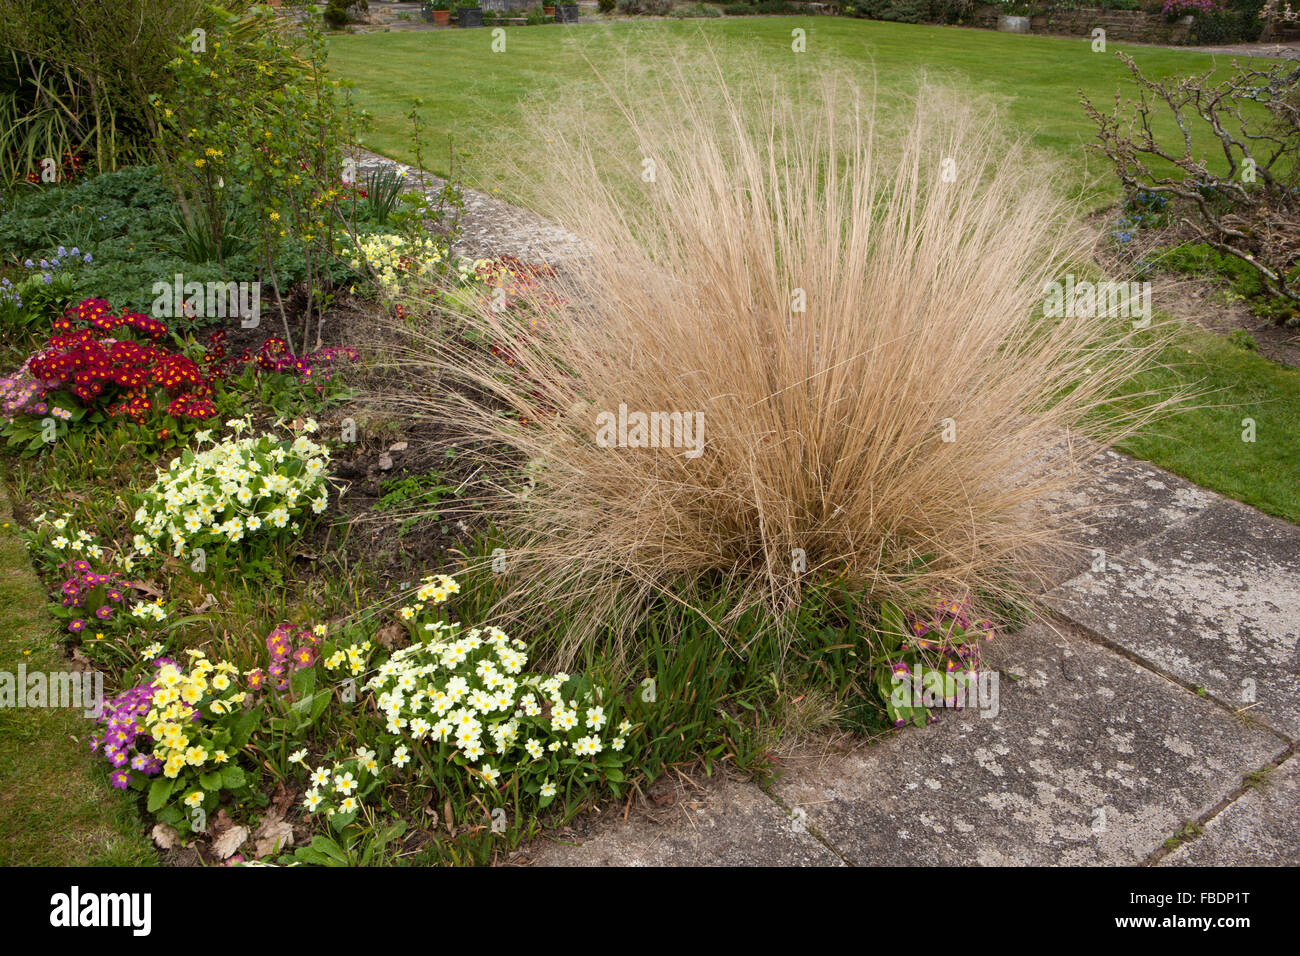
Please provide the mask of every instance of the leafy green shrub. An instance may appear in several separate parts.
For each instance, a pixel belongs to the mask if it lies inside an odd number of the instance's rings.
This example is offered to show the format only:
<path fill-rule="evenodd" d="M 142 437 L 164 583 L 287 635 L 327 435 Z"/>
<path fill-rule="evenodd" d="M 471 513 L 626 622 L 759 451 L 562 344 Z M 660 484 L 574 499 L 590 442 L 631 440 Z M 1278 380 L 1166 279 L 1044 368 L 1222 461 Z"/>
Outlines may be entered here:
<path fill-rule="evenodd" d="M 99 296 L 123 308 L 148 312 L 156 298 L 154 283 L 171 282 L 176 274 L 183 274 L 186 281 L 255 280 L 259 273 L 255 251 L 245 245 L 225 258 L 225 271 L 215 262 L 195 262 L 177 232 L 177 202 L 155 167 L 139 166 L 100 175 L 70 186 L 49 186 L 19 189 L 0 213 L 0 247 L 22 259 L 56 258 L 58 247 L 77 248 L 84 262 L 71 273 L 69 301 Z M 302 243 L 287 239 L 276 248 L 275 270 L 285 284 L 300 281 L 307 275 Z M 330 262 L 325 273 L 337 282 L 352 275 L 345 264 Z M 184 333 L 202 323 L 179 315 L 171 322 L 176 331 Z M 238 206 L 239 232 L 247 232 L 252 211 Z"/>
<path fill-rule="evenodd" d="M 209 237 L 205 247 L 222 253 L 232 202 L 250 210 L 243 230 L 256 275 L 283 296 L 291 284 L 276 266 L 285 248 L 301 247 L 306 298 L 296 336 L 285 322 L 284 335 L 295 352 L 313 337 L 320 341 L 320 325 L 333 290 L 332 264 L 344 231 L 344 212 L 354 192 L 343 146 L 353 140 L 359 118 L 327 68 L 327 43 L 323 30 L 311 18 L 290 29 L 269 7 L 257 7 L 244 19 L 223 14 L 209 38 L 208 53 L 197 57 L 181 46 L 171 66 L 174 83 L 170 96 L 158 100 L 161 138 L 168 161 L 162 170 L 181 198 L 186 221 Z"/>
<path fill-rule="evenodd" d="M 930 22 L 961 23 L 973 13 L 977 5 L 973 0 L 851 0 L 841 9 L 845 15 L 887 21 L 909 23 L 926 23 Z"/>
<path fill-rule="evenodd" d="M 41 158 L 84 158 L 88 170 L 105 173 L 126 164 L 152 161 L 155 127 L 150 98 L 171 88 L 166 66 L 179 39 L 195 44 L 198 30 L 210 30 L 217 15 L 208 0 L 100 0 L 94 3 L 49 3 L 44 0 L 6 0 L 0 24 L 0 116 L 0 180 L 24 178 Z M 222 5 L 236 14 L 248 6 L 247 0 L 228 0 Z"/>
<path fill-rule="evenodd" d="M 79 247 L 83 252 L 98 253 L 100 243 L 111 242 L 124 248 L 139 242 L 157 241 L 168 234 L 174 198 L 153 167 L 140 166 L 98 176 L 72 186 L 27 188 L 16 190 L 11 201 L 0 213 L 0 247 L 20 257 L 33 256 L 62 244 Z"/>
<path fill-rule="evenodd" d="M 930 7 L 931 17 L 936 20 L 950 24 L 962 22 L 973 13 L 978 4 L 972 0 L 931 0 Z M 1138 0 L 1132 0 L 1135 4 Z"/>
<path fill-rule="evenodd" d="M 331 27 L 338 29 L 346 26 L 349 21 L 345 0 L 329 0 L 323 14 L 324 22 Z"/>
<path fill-rule="evenodd" d="M 1264 0 L 1229 0 L 1224 5 L 1225 9 L 1211 13 L 1196 13 L 1191 32 L 1193 42 L 1200 44 L 1219 44 L 1245 42 L 1253 42 L 1258 39 L 1265 23 L 1260 17 L 1260 12 L 1264 5 Z"/>
<path fill-rule="evenodd" d="M 744 3 L 730 3 L 722 7 L 723 12 L 728 16 L 746 16 L 751 15 L 755 12 L 753 8 L 750 4 Z"/>
<path fill-rule="evenodd" d="M 601 13 L 605 13 L 607 14 L 615 10 L 617 4 L 617 0 L 598 0 L 598 8 Z"/>
<path fill-rule="evenodd" d="M 855 5 L 855 15 L 870 19 L 916 24 L 931 21 L 931 17 L 929 0 L 859 0 Z"/>

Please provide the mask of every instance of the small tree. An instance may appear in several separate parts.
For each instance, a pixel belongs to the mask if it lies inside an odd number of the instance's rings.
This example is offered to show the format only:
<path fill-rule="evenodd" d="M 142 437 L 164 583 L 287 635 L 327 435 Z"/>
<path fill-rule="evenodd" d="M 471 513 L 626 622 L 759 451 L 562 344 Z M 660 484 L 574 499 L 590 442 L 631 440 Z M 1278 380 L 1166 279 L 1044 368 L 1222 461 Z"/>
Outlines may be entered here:
<path fill-rule="evenodd" d="M 1300 168 L 1300 64 L 1288 60 L 1265 68 L 1244 67 L 1234 62 L 1232 76 L 1216 84 L 1209 73 L 1159 81 L 1146 78 L 1130 56 L 1119 55 L 1132 74 L 1138 91 L 1137 101 L 1124 102 L 1117 91 L 1113 110 L 1105 115 L 1083 95 L 1084 108 L 1097 125 L 1100 144 L 1093 146 L 1110 159 L 1128 195 L 1143 190 L 1175 198 L 1187 213 L 1181 221 L 1195 231 L 1197 240 L 1242 260 L 1256 271 L 1270 293 L 1287 301 L 1293 308 L 1277 320 L 1291 326 L 1300 322 Z M 1221 147 L 1225 162 L 1212 171 L 1208 158 L 1193 153 L 1193 130 L 1208 126 Z M 1156 116 L 1171 115 L 1180 133 L 1181 143 L 1165 143 L 1155 131 Z"/>
<path fill-rule="evenodd" d="M 356 118 L 345 90 L 328 75 L 326 42 L 318 23 L 309 17 L 296 32 L 265 8 L 257 8 L 245 17 L 222 16 L 199 50 L 183 44 L 172 64 L 175 87 L 169 98 L 158 98 L 162 152 L 168 157 L 167 171 L 177 188 L 189 225 L 220 258 L 232 205 L 244 205 L 254 213 L 246 239 L 257 247 L 265 279 L 275 288 L 285 339 L 296 349 L 319 347 L 322 322 L 330 293 L 328 267 L 337 260 L 335 242 L 340 220 L 339 207 L 346 193 L 343 147 L 354 140 Z M 277 259 L 291 243 L 301 257 L 306 304 L 296 337 L 290 329 Z"/>

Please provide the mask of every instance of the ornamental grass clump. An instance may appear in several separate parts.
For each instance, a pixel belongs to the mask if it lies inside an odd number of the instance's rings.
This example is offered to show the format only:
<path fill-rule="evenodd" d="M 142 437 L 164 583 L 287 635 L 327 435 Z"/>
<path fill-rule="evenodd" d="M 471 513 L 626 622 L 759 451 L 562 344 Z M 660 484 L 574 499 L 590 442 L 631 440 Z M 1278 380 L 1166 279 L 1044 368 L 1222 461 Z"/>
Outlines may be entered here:
<path fill-rule="evenodd" d="M 563 665 L 600 633 L 612 654 L 656 600 L 693 602 L 722 588 L 734 613 L 790 608 L 811 582 L 837 582 L 875 601 L 925 607 L 933 594 L 999 593 L 1016 570 L 1034 575 L 1045 555 L 1066 544 L 1071 515 L 1044 502 L 1083 483 L 1075 435 L 1110 441 L 1149 418 L 1160 402 L 1113 400 L 1161 348 L 1161 331 L 1104 314 L 1044 320 L 1044 291 L 1084 260 L 1085 245 L 1052 171 L 1024 147 L 996 136 L 996 121 L 953 93 L 924 88 L 907 107 L 884 115 L 850 79 L 828 73 L 818 85 L 796 90 L 787 79 L 745 79 L 746 92 L 679 62 L 676 76 L 650 95 L 612 97 L 619 123 L 597 122 L 561 105 L 536 119 L 533 143 L 546 170 L 533 201 L 581 238 L 582 253 L 552 281 L 553 305 L 541 324 L 486 306 L 463 321 L 497 349 L 483 350 L 466 335 L 429 334 L 413 346 L 441 382 L 429 408 L 504 478 L 487 506 L 501 532 L 513 607 L 569 616 L 557 659 Z M 584 102 L 587 115 L 611 115 Z"/>

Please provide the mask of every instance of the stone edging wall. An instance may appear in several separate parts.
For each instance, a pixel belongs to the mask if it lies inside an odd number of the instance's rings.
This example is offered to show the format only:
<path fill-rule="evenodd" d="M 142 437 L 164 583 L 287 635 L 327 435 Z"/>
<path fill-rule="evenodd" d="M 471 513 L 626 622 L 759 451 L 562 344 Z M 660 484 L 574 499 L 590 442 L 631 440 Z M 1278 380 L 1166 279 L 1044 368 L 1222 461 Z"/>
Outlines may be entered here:
<path fill-rule="evenodd" d="M 1104 28 L 1107 40 L 1161 44 L 1185 44 L 1190 42 L 1191 23 L 1179 21 L 1170 22 L 1164 15 L 1140 11 L 1088 9 L 1073 10 L 1055 10 L 1031 17 L 1031 33 L 1089 37 L 1095 27 Z M 989 5 L 977 9 L 971 21 L 979 27 L 996 28 L 1001 9 L 997 6 Z"/>

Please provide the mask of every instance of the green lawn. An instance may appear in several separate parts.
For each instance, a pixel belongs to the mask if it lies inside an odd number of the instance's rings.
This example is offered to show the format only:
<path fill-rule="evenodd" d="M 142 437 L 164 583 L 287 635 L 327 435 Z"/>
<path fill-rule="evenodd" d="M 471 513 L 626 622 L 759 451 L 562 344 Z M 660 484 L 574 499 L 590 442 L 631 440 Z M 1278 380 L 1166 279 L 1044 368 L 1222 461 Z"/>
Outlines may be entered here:
<path fill-rule="evenodd" d="M 598 24 L 579 28 L 544 26 L 506 29 L 506 52 L 492 53 L 490 30 L 462 30 L 340 36 L 330 40 L 333 68 L 355 84 L 357 102 L 375 118 L 368 146 L 411 163 L 409 114 L 414 96 L 422 98 L 421 114 L 430 126 L 425 166 L 445 173 L 448 144 L 454 140 L 460 172 L 481 187 L 495 187 L 492 171 L 520 118 L 520 101 L 528 97 L 580 97 L 593 81 L 593 66 L 609 76 L 620 75 L 624 57 L 653 62 L 672 55 L 681 42 L 742 64 L 755 57 L 774 69 L 814 72 L 831 63 L 876 80 L 883 94 L 912 89 L 922 75 L 948 82 L 997 104 L 1010 129 L 1028 137 L 1033 146 L 1061 156 L 1077 173 L 1063 188 L 1100 205 L 1119 195 L 1110 166 L 1082 147 L 1093 139 L 1093 128 L 1079 105 L 1080 89 L 1101 107 L 1111 103 L 1116 89 L 1132 90 L 1128 72 L 1115 54 L 1122 49 L 1151 77 L 1231 68 L 1230 59 L 1186 51 L 1112 43 L 1105 54 L 1092 53 L 1089 41 L 837 18 L 736 18 L 713 21 Z M 1190 328 L 1165 357 L 1167 365 L 1143 378 L 1142 387 L 1191 386 L 1205 397 L 1202 406 L 1171 416 L 1125 446 L 1126 450 L 1203 485 L 1294 521 L 1300 521 L 1300 459 L 1293 436 L 1300 433 L 1300 373 L 1230 344 L 1220 336 Z M 807 29 L 807 53 L 790 53 L 792 28 Z M 1242 418 L 1256 420 L 1256 442 L 1242 442 Z M 1216 144 L 1203 135 L 1196 142 L 1213 158 Z"/>
<path fill-rule="evenodd" d="M 1173 415 L 1148 428 L 1142 435 L 1122 445 L 1122 449 L 1204 486 L 1300 524 L 1300 370 L 1284 366 L 1234 344 L 1221 335 L 1198 329 L 1188 329 L 1177 344 L 1169 348 L 1163 358 L 1168 365 L 1141 376 L 1139 388 L 1166 389 L 1191 384 L 1200 396 L 1194 409 Z M 1254 422 L 1254 441 L 1242 440 L 1247 417 Z"/>
<path fill-rule="evenodd" d="M 1009 125 L 1029 136 L 1033 144 L 1068 158 L 1079 170 L 1079 182 L 1110 173 L 1101 161 L 1079 149 L 1094 133 L 1079 105 L 1079 90 L 1104 107 L 1130 76 L 1115 54 L 1128 52 L 1150 76 L 1167 76 L 1230 66 L 1229 59 L 1184 51 L 1111 43 L 1105 53 L 1092 53 L 1089 40 L 1003 34 L 991 31 L 824 17 L 749 17 L 687 22 L 619 22 L 574 28 L 558 25 L 506 28 L 506 51 L 494 54 L 490 30 L 421 31 L 337 36 L 330 40 L 330 59 L 338 75 L 355 83 L 357 102 L 376 120 L 367 145 L 409 163 L 411 97 L 420 97 L 431 134 L 424 165 L 444 173 L 452 140 L 463 172 L 476 180 L 490 168 L 491 151 L 500 144 L 499 133 L 517 121 L 519 100 L 529 96 L 578 97 L 594 77 L 593 67 L 616 77 L 625 58 L 667 58 L 683 43 L 701 52 L 708 45 L 721 59 L 755 57 L 772 69 L 815 72 L 832 63 L 846 67 L 869 83 L 873 73 L 883 93 L 911 88 L 922 74 L 989 98 L 1004 108 Z M 791 30 L 797 27 L 807 30 L 807 53 L 791 53 Z M 1215 145 L 1207 136 L 1198 142 L 1213 157 Z"/>
<path fill-rule="evenodd" d="M 134 804 L 134 798 L 110 789 L 105 761 L 90 761 L 87 749 L 92 724 L 79 710 L 0 708 L 0 865 L 75 866 L 144 865 L 157 861 Z M 69 667 L 53 621 L 45 609 L 45 597 L 17 530 L 0 474 L 0 670 L 16 675 L 22 662 L 28 673 L 62 671 Z"/>

